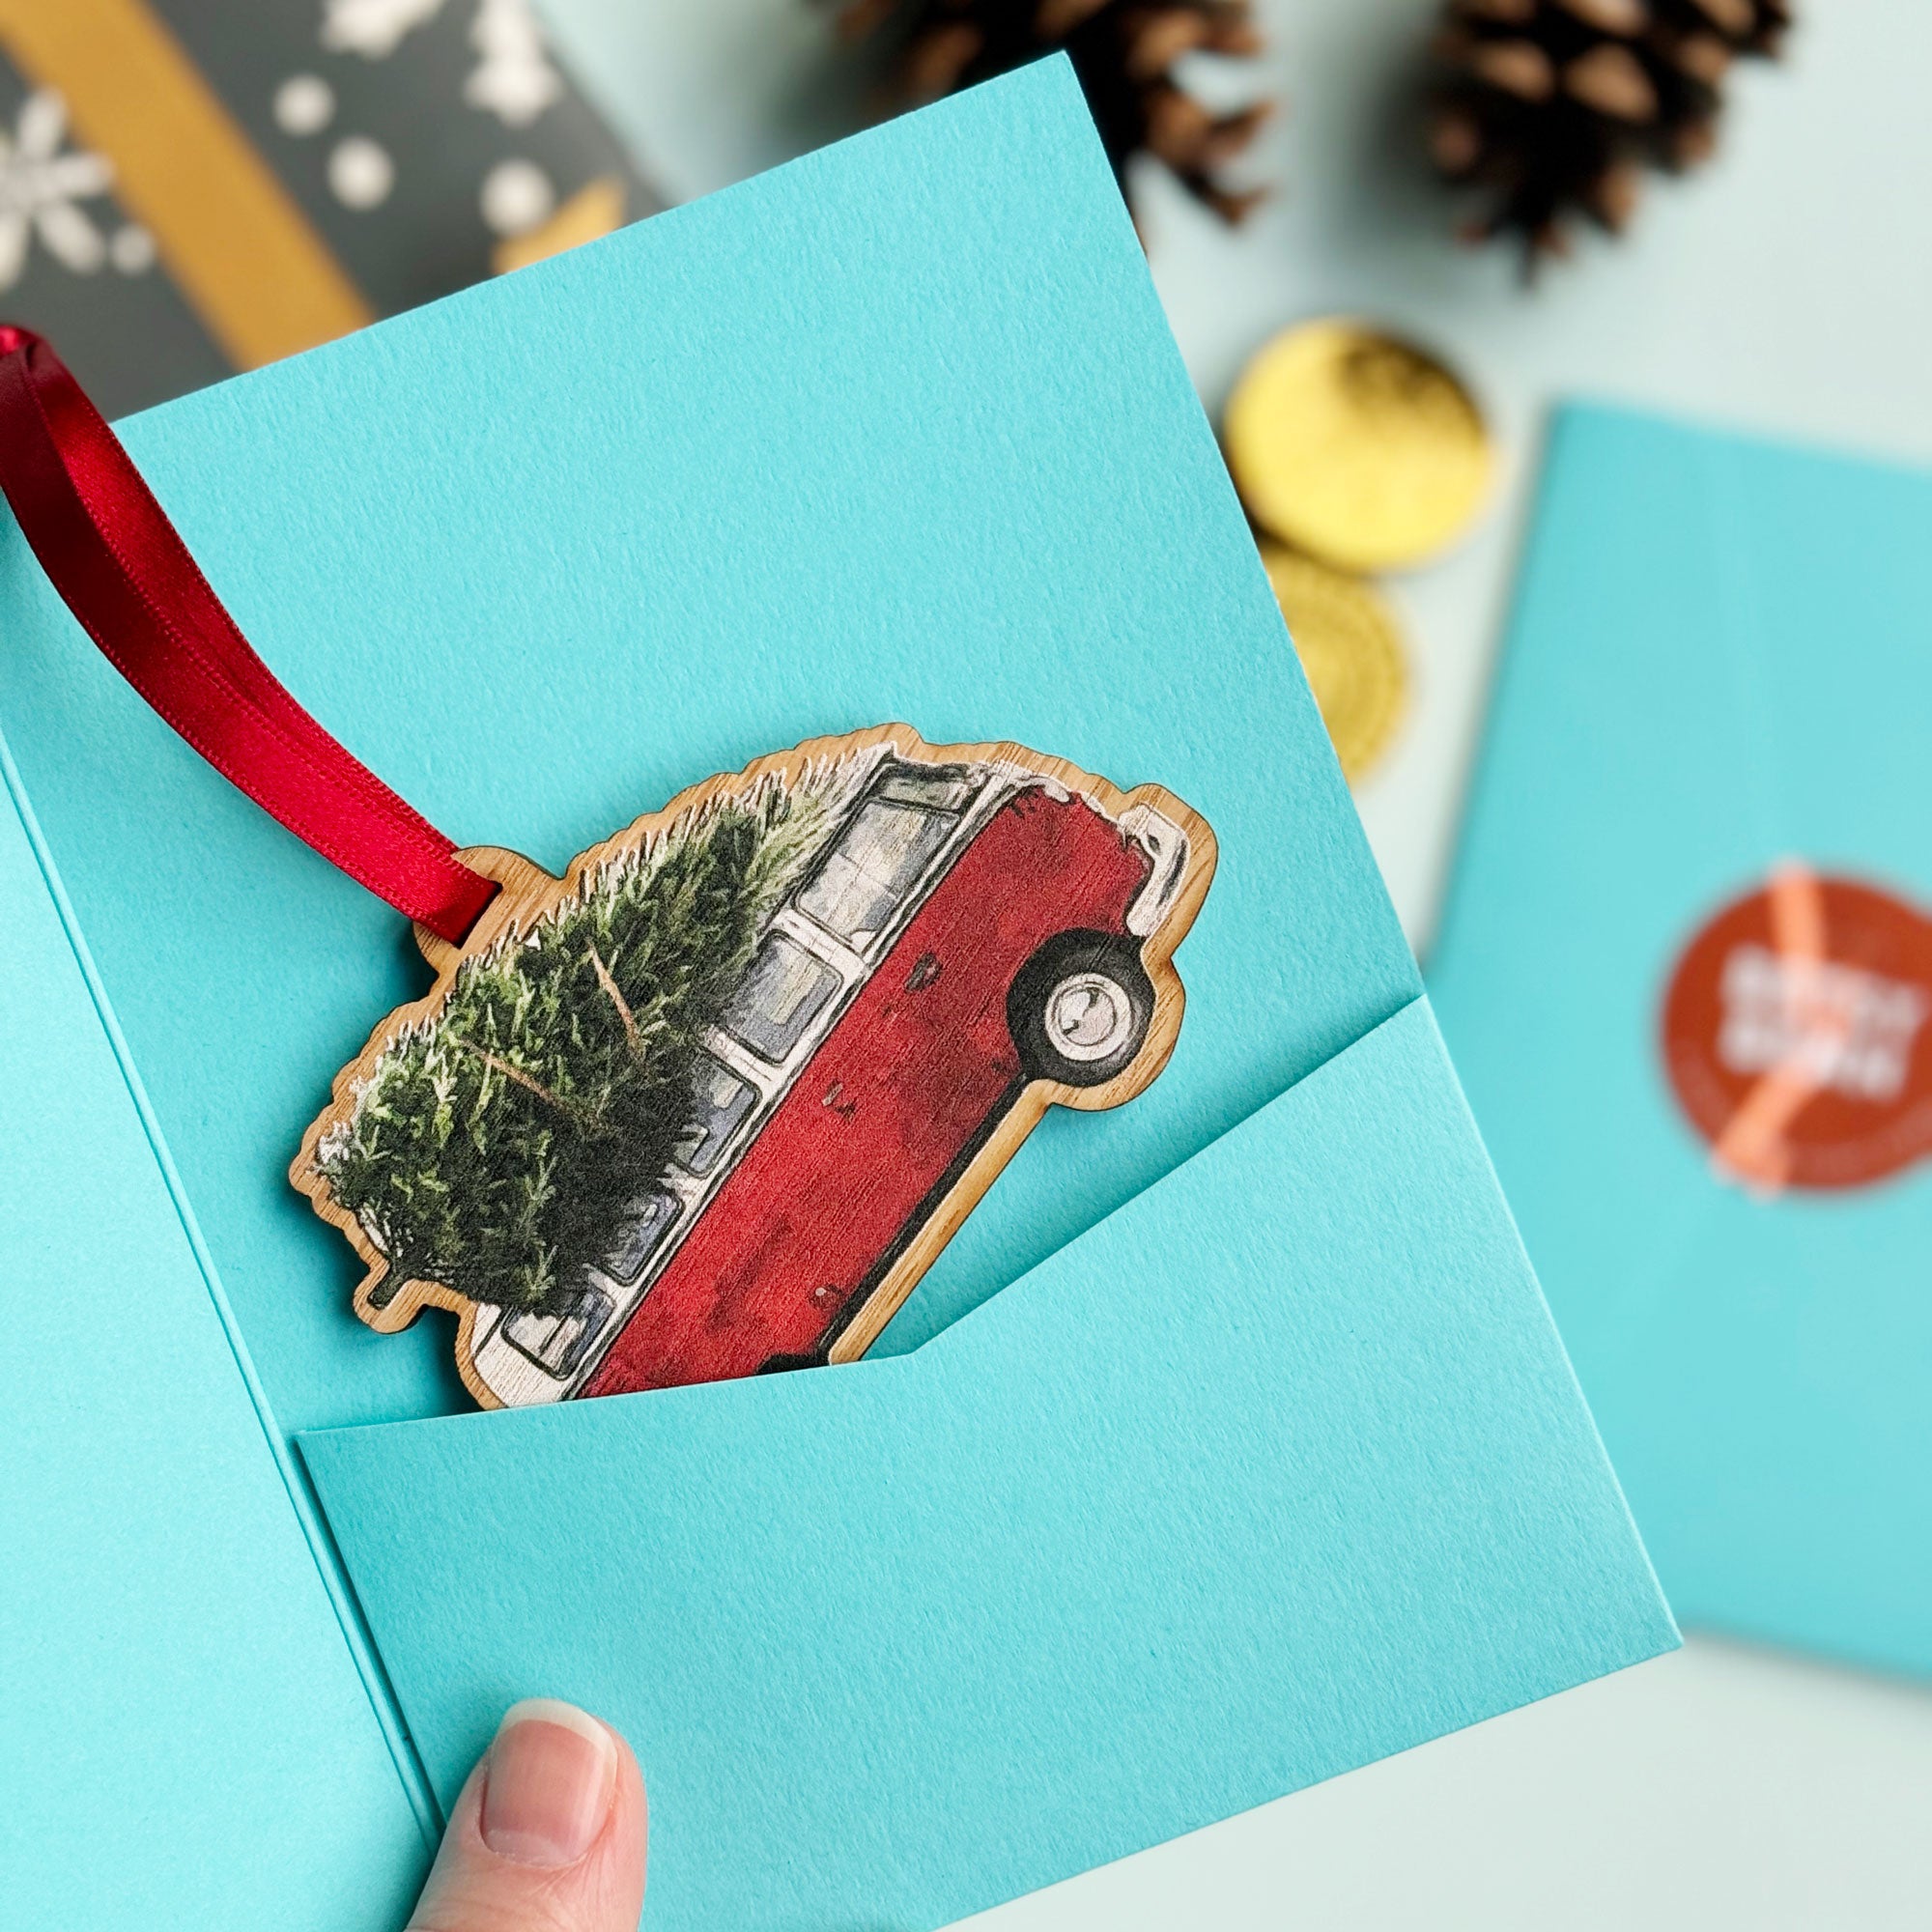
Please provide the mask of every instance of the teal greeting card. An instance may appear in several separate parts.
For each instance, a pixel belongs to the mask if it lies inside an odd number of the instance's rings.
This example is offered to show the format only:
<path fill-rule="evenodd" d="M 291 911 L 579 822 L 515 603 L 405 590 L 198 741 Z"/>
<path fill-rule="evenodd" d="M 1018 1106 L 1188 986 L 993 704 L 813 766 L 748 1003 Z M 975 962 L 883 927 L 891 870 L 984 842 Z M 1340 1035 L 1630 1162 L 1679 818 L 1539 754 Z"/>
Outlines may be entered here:
<path fill-rule="evenodd" d="M 864 1363 L 483 1414 L 456 1379 L 445 1315 L 380 1335 L 355 1319 L 357 1260 L 286 1179 L 301 1133 L 376 1021 L 429 981 L 398 921 L 212 775 L 86 644 L 11 527 L 0 544 L 0 725 L 153 1148 L 326 1587 L 381 1736 L 401 1739 L 392 1812 L 447 1802 L 506 1696 L 541 1690 L 596 1705 L 637 1740 L 654 1794 L 654 1925 L 929 1926 L 1669 1646 L 1673 1628 L 1502 1202 L 1070 71 L 1053 62 L 472 293 L 127 423 L 126 442 L 252 642 L 327 728 L 459 840 L 515 848 L 552 869 L 686 787 L 805 741 L 903 720 L 934 746 L 1017 742 L 1122 787 L 1163 786 L 1211 828 L 1219 864 L 1173 959 L 1187 998 L 1170 1062 L 1130 1106 L 1044 1116 Z M 220 1505 L 190 1484 L 174 1503 L 185 1522 Z"/>
<path fill-rule="evenodd" d="M 1887 1667 L 1932 1671 L 1932 1306 L 1924 1291 L 1932 1193 L 1932 801 L 1924 781 L 1932 614 L 1932 476 L 1580 407 L 1558 419 L 1501 683 L 1431 988 L 1484 1131 L 1673 1603 L 1687 1618 Z"/>

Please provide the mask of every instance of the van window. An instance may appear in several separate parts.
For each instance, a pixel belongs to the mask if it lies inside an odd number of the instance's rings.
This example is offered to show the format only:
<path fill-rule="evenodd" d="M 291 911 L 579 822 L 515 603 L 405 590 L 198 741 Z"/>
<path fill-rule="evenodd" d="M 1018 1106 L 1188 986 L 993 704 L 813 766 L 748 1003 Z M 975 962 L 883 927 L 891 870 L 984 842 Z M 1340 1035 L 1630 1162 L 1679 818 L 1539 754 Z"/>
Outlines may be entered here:
<path fill-rule="evenodd" d="M 756 1098 L 755 1090 L 707 1054 L 699 1054 L 694 1078 L 692 1118 L 674 1151 L 676 1160 L 693 1176 L 702 1178 L 710 1173 L 733 1133 L 753 1108 Z"/>
<path fill-rule="evenodd" d="M 797 900 L 800 909 L 826 929 L 862 951 L 879 933 L 904 896 L 914 887 L 957 822 L 957 817 L 876 797 L 864 804 Z"/>
<path fill-rule="evenodd" d="M 838 974 L 781 932 L 769 933 L 723 1018 L 724 1030 L 754 1053 L 776 1065 L 783 1063 L 817 1015 L 839 990 Z"/>
<path fill-rule="evenodd" d="M 554 1378 L 566 1377 L 602 1323 L 592 1319 L 595 1309 L 588 1308 L 582 1313 L 541 1315 L 526 1312 L 510 1318 L 501 1328 L 502 1337 L 515 1350 Z"/>
<path fill-rule="evenodd" d="M 603 1271 L 625 1288 L 635 1283 L 681 1212 L 678 1201 L 667 1191 L 653 1188 L 634 1205 L 623 1224 L 613 1248 L 603 1263 Z"/>
<path fill-rule="evenodd" d="M 878 784 L 874 796 L 889 802 L 918 805 L 930 810 L 954 813 L 963 811 L 973 793 L 974 783 L 958 774 L 958 768 L 943 768 L 932 773 L 901 769 L 884 778 Z"/>

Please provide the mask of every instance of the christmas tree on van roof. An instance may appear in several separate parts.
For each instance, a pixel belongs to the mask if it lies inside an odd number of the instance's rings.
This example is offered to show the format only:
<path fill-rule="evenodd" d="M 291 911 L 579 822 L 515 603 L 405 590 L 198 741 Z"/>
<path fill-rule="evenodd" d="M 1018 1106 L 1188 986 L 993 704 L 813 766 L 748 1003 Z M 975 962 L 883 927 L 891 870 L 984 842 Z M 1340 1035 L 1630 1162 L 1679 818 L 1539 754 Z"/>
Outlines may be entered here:
<path fill-rule="evenodd" d="M 581 1291 L 584 1270 L 603 1259 L 626 1212 L 666 1165 L 688 1120 L 698 1044 L 739 983 L 767 921 L 810 863 L 848 772 L 834 764 L 786 786 L 768 780 L 744 796 L 719 798 L 680 819 L 648 844 L 587 874 L 580 895 L 458 969 L 441 1010 L 395 1039 L 358 1091 L 353 1116 L 319 1141 L 315 1160 L 338 1206 L 354 1214 L 387 1264 L 371 1299 L 386 1306 L 409 1281 L 429 1282 L 507 1313 L 567 1314 Z"/>

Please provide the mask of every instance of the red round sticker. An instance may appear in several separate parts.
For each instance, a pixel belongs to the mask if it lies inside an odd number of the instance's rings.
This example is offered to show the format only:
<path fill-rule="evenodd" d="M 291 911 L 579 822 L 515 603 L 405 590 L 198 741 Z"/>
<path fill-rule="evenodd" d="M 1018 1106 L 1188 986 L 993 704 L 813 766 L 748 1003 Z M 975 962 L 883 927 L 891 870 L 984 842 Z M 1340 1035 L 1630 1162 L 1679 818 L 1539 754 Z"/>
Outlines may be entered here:
<path fill-rule="evenodd" d="M 1932 1150 L 1932 919 L 1883 890 L 1789 863 L 1776 868 L 1765 886 L 1724 907 L 1695 934 L 1677 964 L 1662 1006 L 1662 1044 L 1668 1076 L 1681 1106 L 1712 1151 L 1718 1171 L 1762 1193 L 1785 1188 L 1842 1189 L 1884 1180 Z"/>

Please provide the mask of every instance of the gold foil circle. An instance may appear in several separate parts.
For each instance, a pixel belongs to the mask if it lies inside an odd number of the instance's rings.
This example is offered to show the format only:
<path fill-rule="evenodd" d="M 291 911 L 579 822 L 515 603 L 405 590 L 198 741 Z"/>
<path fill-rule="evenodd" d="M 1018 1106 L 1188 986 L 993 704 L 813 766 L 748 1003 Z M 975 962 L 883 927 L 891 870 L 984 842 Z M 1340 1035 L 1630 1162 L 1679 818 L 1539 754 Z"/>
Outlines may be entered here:
<path fill-rule="evenodd" d="M 1344 773 L 1352 783 L 1367 774 L 1386 750 L 1406 709 L 1410 675 L 1397 622 L 1386 601 L 1372 586 L 1264 539 L 1261 545 L 1263 560 Z"/>
<path fill-rule="evenodd" d="M 1358 573 L 1408 567 L 1438 552 L 1467 528 L 1488 495 L 1494 465 L 1490 434 L 1470 393 L 1447 368 L 1416 348 L 1351 321 L 1332 319 L 1302 324 L 1275 337 L 1253 358 L 1229 402 L 1224 420 L 1225 452 L 1236 485 L 1255 521 L 1268 532 L 1337 568 Z"/>

